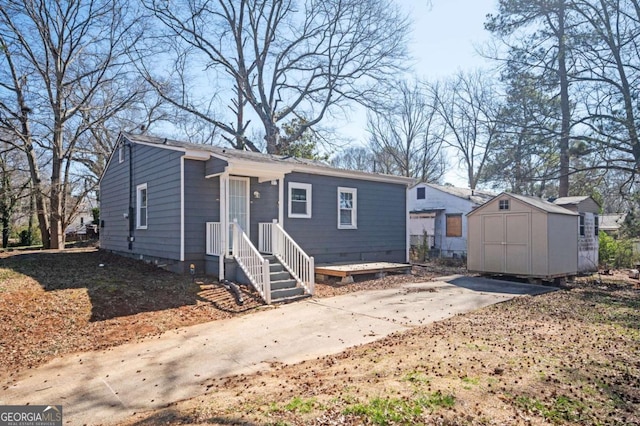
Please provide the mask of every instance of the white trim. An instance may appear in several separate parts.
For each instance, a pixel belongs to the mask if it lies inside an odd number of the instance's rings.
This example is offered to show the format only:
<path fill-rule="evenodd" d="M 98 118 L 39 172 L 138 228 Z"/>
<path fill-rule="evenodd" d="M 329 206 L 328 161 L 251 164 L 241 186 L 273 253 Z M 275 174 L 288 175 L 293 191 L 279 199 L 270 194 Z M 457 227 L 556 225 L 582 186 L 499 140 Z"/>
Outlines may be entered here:
<path fill-rule="evenodd" d="M 341 187 L 337 187 L 337 225 L 338 229 L 357 229 L 357 218 L 358 214 L 357 209 L 357 188 Z M 352 194 L 352 207 L 350 208 L 351 214 L 351 223 L 347 225 L 341 224 L 341 205 L 340 207 L 341 195 L 342 193 L 347 194 Z"/>
<path fill-rule="evenodd" d="M 278 220 L 282 227 L 284 228 L 284 187 L 285 183 L 284 178 L 279 178 L 278 181 Z"/>
<path fill-rule="evenodd" d="M 295 182 L 288 182 L 288 218 L 312 218 L 312 184 Z M 292 189 L 304 189 L 306 192 L 306 213 L 292 213 Z"/>
<path fill-rule="evenodd" d="M 149 196 L 148 195 L 148 187 L 147 183 L 143 183 L 136 186 L 136 229 L 148 229 L 148 209 L 149 205 L 148 200 Z M 145 224 L 143 227 L 140 220 L 141 216 L 140 212 L 141 208 L 141 191 L 144 190 L 145 192 L 146 203 L 145 208 Z"/>
<path fill-rule="evenodd" d="M 221 244 L 222 249 L 219 258 L 219 280 L 222 281 L 225 277 L 225 259 L 228 254 L 228 236 L 229 232 L 228 215 L 226 211 L 228 192 L 228 174 L 225 173 L 220 176 L 220 197 L 219 208 L 220 212 L 221 234 L 222 239 Z"/>
<path fill-rule="evenodd" d="M 184 166 L 185 156 L 180 157 L 180 261 L 184 261 L 185 253 L 185 189 L 185 183 L 184 174 L 185 168 Z"/>
<path fill-rule="evenodd" d="M 120 143 L 118 147 L 118 163 L 120 164 L 124 162 L 125 160 L 125 156 L 124 143 Z"/>
<path fill-rule="evenodd" d="M 250 227 L 251 223 L 250 214 L 251 207 L 250 186 L 250 178 L 243 176 L 237 176 L 229 176 L 228 180 L 229 184 L 228 186 L 230 187 L 230 181 L 233 180 L 237 181 L 241 181 L 245 183 L 246 193 L 245 201 L 246 207 L 246 226 L 242 227 L 245 234 L 250 237 Z M 227 209 L 227 215 L 231 214 L 229 206 Z M 226 199 L 229 200 L 229 192 Z M 227 201 L 227 207 L 229 204 Z"/>

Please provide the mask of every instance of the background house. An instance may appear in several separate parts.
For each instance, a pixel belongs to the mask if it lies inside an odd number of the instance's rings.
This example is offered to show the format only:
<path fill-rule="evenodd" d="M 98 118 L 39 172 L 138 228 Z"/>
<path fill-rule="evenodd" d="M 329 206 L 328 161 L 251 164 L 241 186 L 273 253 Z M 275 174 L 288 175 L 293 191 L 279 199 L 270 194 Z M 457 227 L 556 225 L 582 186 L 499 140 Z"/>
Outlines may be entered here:
<path fill-rule="evenodd" d="M 466 214 L 492 198 L 495 194 L 484 191 L 425 183 L 419 183 L 411 188 L 409 192 L 409 224 L 411 244 L 415 246 L 420 245 L 426 242 L 433 255 L 452 257 L 461 257 L 466 255 L 467 249 L 467 219 Z"/>
<path fill-rule="evenodd" d="M 599 220 L 599 230 L 602 231 L 615 238 L 619 237 L 621 227 L 624 222 L 626 215 L 625 213 L 615 213 L 611 214 L 604 214 L 600 215 Z"/>
<path fill-rule="evenodd" d="M 598 271 L 599 262 L 598 256 L 599 248 L 599 216 L 600 206 L 591 196 L 573 196 L 554 199 L 553 203 L 579 214 L 578 237 L 578 272 L 582 273 Z"/>

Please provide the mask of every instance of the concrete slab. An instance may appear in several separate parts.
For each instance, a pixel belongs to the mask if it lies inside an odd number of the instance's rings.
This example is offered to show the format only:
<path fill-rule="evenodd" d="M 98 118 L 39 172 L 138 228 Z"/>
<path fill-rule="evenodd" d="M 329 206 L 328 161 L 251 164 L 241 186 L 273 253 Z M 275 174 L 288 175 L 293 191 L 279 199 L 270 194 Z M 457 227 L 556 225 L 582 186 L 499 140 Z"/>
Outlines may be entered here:
<path fill-rule="evenodd" d="M 209 379 L 270 369 L 273 362 L 294 363 L 340 352 L 349 347 L 374 341 L 390 334 L 512 298 L 522 294 L 539 294 L 552 288 L 477 278 L 454 276 L 440 281 L 412 284 L 394 289 L 358 292 L 327 299 L 310 299 L 300 302 L 261 310 L 246 316 L 197 325 L 166 333 L 156 338 L 103 351 L 76 354 L 57 359 L 39 368 L 23 372 L 13 381 L 3 386 L 0 396 L 0 404 L 22 404 L 63 405 L 64 425 L 105 424 L 118 422 L 137 412 L 164 407 L 173 402 L 202 394 Z"/>

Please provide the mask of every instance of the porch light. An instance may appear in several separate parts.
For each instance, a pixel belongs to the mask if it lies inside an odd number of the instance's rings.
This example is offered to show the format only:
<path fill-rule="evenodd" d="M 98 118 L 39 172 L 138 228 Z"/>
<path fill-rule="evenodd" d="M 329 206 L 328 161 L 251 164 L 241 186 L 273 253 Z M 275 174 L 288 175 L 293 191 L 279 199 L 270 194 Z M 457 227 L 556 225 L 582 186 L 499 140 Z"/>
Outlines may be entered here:
<path fill-rule="evenodd" d="M 253 194 L 254 198 L 259 199 L 261 194 L 260 193 L 259 191 L 254 191 Z"/>

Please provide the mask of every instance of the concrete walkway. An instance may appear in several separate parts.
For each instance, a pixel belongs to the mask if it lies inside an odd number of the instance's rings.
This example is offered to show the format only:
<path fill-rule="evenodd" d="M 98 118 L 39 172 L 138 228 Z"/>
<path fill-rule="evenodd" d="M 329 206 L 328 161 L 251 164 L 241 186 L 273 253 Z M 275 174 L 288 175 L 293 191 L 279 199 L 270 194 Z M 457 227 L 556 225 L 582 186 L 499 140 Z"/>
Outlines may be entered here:
<path fill-rule="evenodd" d="M 270 362 L 294 363 L 342 351 L 346 348 L 380 339 L 387 335 L 526 294 L 538 294 L 554 290 L 553 288 L 477 278 L 453 276 L 432 282 L 405 285 L 401 288 L 373 291 L 364 291 L 326 299 L 314 299 L 261 310 L 245 316 L 188 327 L 164 334 L 156 338 L 101 351 L 76 354 L 57 359 L 39 368 L 26 371 L 0 392 L 0 405 L 36 404 L 41 405 L 62 405 L 64 425 L 109 424 L 124 420 L 133 413 L 164 407 L 169 403 L 199 395 L 205 391 L 205 383 L 214 378 L 271 369 Z"/>

